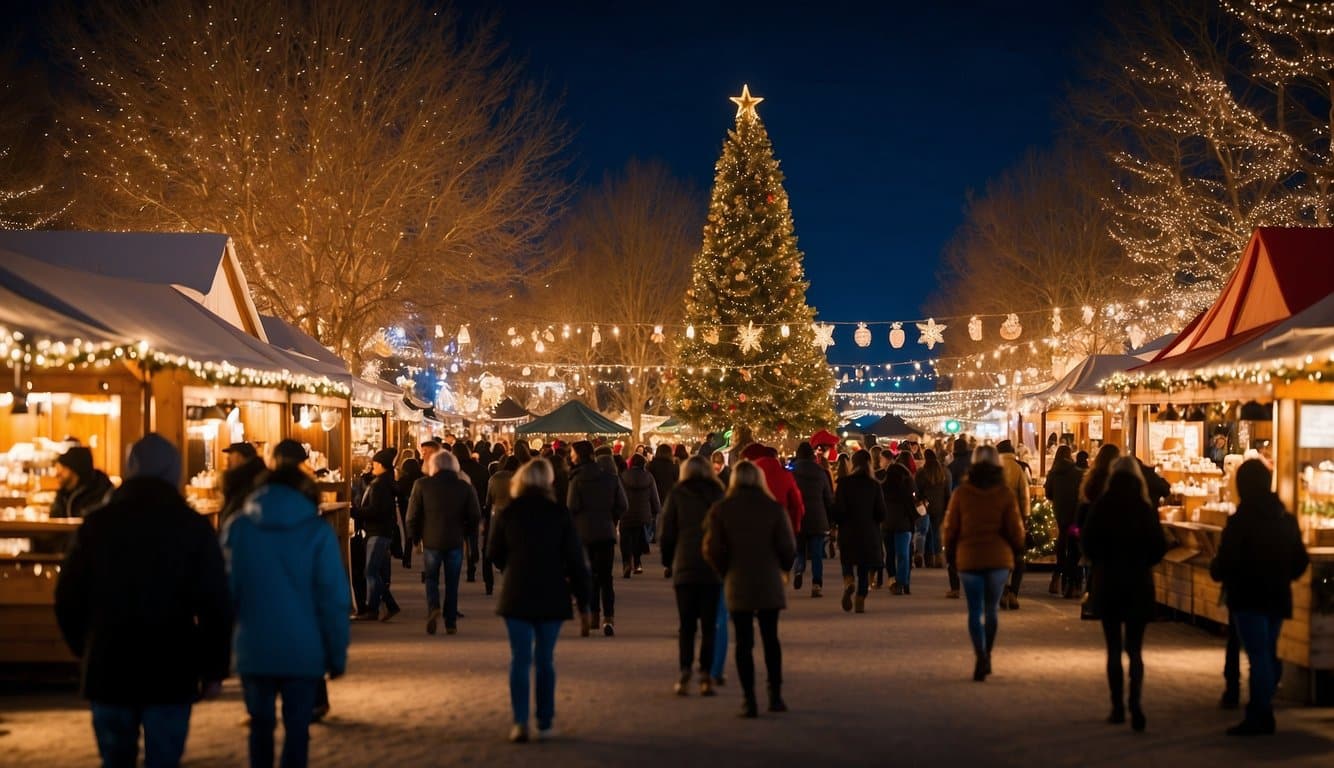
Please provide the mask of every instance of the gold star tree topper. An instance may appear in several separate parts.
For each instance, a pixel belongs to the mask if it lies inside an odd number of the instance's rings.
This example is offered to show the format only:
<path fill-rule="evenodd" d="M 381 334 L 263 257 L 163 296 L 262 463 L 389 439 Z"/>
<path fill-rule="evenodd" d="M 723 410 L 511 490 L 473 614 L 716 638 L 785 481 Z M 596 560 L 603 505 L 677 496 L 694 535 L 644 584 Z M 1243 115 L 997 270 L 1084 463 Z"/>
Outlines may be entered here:
<path fill-rule="evenodd" d="M 752 97 L 748 88 L 748 84 L 743 84 L 742 94 L 737 97 L 729 97 L 729 100 L 733 102 L 737 105 L 737 110 L 736 117 L 739 118 L 747 114 L 758 117 L 755 107 L 760 103 L 764 101 L 763 97 Z"/>

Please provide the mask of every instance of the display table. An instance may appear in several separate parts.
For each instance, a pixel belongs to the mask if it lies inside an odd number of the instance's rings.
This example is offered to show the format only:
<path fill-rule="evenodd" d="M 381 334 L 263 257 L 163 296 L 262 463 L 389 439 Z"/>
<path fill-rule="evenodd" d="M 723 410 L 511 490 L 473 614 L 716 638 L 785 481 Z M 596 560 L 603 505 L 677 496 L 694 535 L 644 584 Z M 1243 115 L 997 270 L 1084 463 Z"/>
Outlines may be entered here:
<path fill-rule="evenodd" d="M 5 545 L 0 554 L 0 664 L 76 663 L 60 634 L 54 611 L 54 595 L 57 576 L 70 538 L 82 523 L 82 519 L 56 519 L 43 521 L 0 520 L 0 539 Z"/>

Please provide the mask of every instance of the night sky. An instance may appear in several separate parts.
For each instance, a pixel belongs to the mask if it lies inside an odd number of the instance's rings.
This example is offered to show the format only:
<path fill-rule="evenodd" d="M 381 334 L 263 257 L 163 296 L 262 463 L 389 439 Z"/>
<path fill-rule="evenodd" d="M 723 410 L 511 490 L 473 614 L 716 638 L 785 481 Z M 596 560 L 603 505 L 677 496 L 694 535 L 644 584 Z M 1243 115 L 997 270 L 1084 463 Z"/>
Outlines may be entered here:
<path fill-rule="evenodd" d="M 571 149 L 576 170 L 590 184 L 634 157 L 658 159 L 697 184 L 704 202 L 735 106 L 727 100 L 745 83 L 767 100 L 759 106 L 785 173 L 799 244 L 805 254 L 810 301 L 824 321 L 919 319 L 923 300 L 935 289 L 940 252 L 961 221 L 965 195 L 1020 158 L 1027 147 L 1049 145 L 1059 129 L 1058 113 L 1068 84 L 1079 76 L 1079 52 L 1092 41 L 1101 17 L 1101 4 L 1090 2 L 686 2 L 668 3 L 580 2 L 473 2 L 464 7 L 496 10 L 513 53 L 527 60 L 529 75 L 563 93 L 563 115 L 577 131 Z M 850 328 L 840 328 L 831 362 L 893 360 L 882 326 L 868 351 L 853 346 Z M 910 343 L 902 353 L 921 356 L 922 348 Z"/>

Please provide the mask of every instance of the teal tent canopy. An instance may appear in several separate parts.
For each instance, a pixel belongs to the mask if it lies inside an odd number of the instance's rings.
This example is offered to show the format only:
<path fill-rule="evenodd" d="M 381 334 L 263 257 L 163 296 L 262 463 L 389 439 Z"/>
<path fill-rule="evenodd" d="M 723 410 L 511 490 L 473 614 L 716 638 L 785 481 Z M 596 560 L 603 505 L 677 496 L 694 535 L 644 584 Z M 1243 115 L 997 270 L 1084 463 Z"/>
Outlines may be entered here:
<path fill-rule="evenodd" d="M 571 400 L 550 413 L 517 427 L 515 431 L 517 435 L 567 435 L 612 436 L 629 435 L 631 430 L 603 416 L 577 400 Z"/>

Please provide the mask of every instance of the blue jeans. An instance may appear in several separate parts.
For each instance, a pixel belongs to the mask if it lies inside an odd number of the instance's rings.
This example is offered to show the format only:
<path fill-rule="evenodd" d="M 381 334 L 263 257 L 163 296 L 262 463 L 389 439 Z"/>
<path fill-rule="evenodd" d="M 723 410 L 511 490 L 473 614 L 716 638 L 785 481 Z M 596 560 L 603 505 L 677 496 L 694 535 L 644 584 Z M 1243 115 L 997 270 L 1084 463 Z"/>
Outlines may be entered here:
<path fill-rule="evenodd" d="M 554 649 L 563 621 L 533 621 L 505 618 L 512 654 L 510 673 L 510 694 L 515 723 L 526 727 L 529 719 L 529 670 L 536 666 L 536 710 L 538 729 L 543 730 L 551 727 L 554 716 L 556 675 L 554 664 Z"/>
<path fill-rule="evenodd" d="M 717 612 L 715 622 L 714 652 L 711 667 L 711 675 L 716 679 L 724 677 L 726 663 L 729 637 L 728 631 L 729 615 L 726 604 L 724 588 L 720 586 Z M 702 665 L 705 660 L 700 660 Z"/>
<path fill-rule="evenodd" d="M 967 602 L 968 614 L 968 630 L 977 655 L 989 654 L 994 643 L 998 626 L 999 601 L 1009 577 L 1009 569 L 1000 568 L 980 571 L 963 571 L 959 573 Z"/>
<path fill-rule="evenodd" d="M 811 563 L 811 583 L 817 585 L 822 585 L 824 548 L 826 535 L 802 534 L 797 537 L 798 544 L 794 561 L 793 574 L 804 574 L 806 561 L 808 555 Z"/>
<path fill-rule="evenodd" d="M 440 572 L 443 567 L 445 583 L 444 614 L 446 628 L 456 627 L 460 576 L 463 559 L 463 550 L 459 548 L 448 550 L 424 549 L 425 586 L 426 600 L 428 610 L 438 610 L 441 606 L 439 587 Z"/>
<path fill-rule="evenodd" d="M 941 554 L 943 545 L 941 535 L 941 528 L 943 524 L 943 519 L 939 520 L 932 520 L 928 515 L 929 528 L 926 538 L 926 552 L 928 556 L 932 556 Z"/>
<path fill-rule="evenodd" d="M 895 577 L 900 586 L 906 587 L 910 586 L 910 574 L 911 566 L 910 553 L 913 534 L 909 532 L 895 532 L 893 536 L 893 550 Z"/>
<path fill-rule="evenodd" d="M 367 610 L 371 613 L 377 613 L 382 601 L 395 608 L 396 604 L 389 592 L 390 578 L 390 538 L 382 536 L 371 536 L 367 538 L 366 555 Z"/>
<path fill-rule="evenodd" d="M 275 699 L 279 694 L 282 698 L 282 719 L 284 730 L 284 741 L 280 765 L 284 768 L 304 768 L 308 761 L 309 727 L 322 678 L 255 676 L 245 676 L 242 680 L 244 700 L 250 719 L 249 746 L 251 768 L 272 768 L 274 755 Z"/>
<path fill-rule="evenodd" d="M 931 532 L 931 521 L 929 516 L 924 515 L 918 517 L 914 525 L 914 530 L 912 536 L 912 552 L 914 556 L 926 555 L 928 543 Z"/>
<path fill-rule="evenodd" d="M 179 765 L 185 746 L 188 734 L 191 705 L 119 706 L 93 702 L 91 706 L 93 726 L 103 768 L 117 768 L 136 765 L 140 731 L 142 727 L 145 746 L 145 768 L 172 767 Z"/>
<path fill-rule="evenodd" d="M 1283 621 L 1281 617 L 1267 615 L 1259 613 L 1240 612 L 1232 614 L 1236 630 L 1247 655 L 1250 669 L 1249 678 L 1250 697 L 1246 707 L 1246 720 L 1262 724 L 1272 724 L 1274 719 L 1272 703 L 1278 679 L 1277 643 Z"/>

